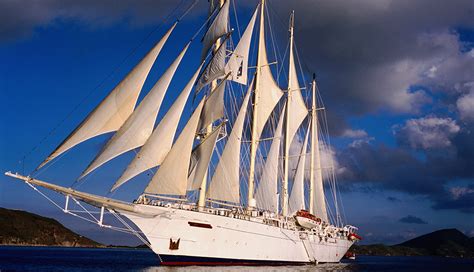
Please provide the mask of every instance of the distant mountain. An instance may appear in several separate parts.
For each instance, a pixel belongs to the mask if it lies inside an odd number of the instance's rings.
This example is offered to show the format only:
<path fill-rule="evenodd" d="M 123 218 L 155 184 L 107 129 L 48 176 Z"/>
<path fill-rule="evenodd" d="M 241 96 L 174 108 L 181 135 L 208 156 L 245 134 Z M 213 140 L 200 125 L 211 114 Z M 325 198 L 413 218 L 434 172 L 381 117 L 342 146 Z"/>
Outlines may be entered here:
<path fill-rule="evenodd" d="M 38 215 L 23 211 L 0 208 L 0 245 L 21 245 L 44 246 L 59 246 L 82 247 L 103 247 L 103 245 L 85 237 L 78 235 L 65 227 L 57 221 L 53 219 L 44 217 Z"/>
<path fill-rule="evenodd" d="M 398 245 L 401 246 L 419 249 L 426 251 L 429 255 L 446 256 L 469 256 L 474 257 L 474 240 L 468 237 L 458 230 L 456 229 L 443 229 L 412 239 Z"/>
<path fill-rule="evenodd" d="M 349 250 L 355 253 L 361 255 L 403 256 L 419 256 L 423 255 L 453 257 L 461 257 L 474 258 L 474 238 L 469 238 L 457 229 L 443 229 L 427 234 L 415 238 L 394 246 L 388 246 L 380 244 L 374 245 L 355 245 Z"/>

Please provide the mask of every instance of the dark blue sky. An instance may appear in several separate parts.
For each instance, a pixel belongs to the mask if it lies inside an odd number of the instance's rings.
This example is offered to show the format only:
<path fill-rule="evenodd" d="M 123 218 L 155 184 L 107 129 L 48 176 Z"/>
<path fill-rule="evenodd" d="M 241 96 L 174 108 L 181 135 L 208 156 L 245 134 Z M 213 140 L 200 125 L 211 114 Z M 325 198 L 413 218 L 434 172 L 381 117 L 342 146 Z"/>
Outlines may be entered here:
<path fill-rule="evenodd" d="M 396 1 L 351 1 L 302 1 L 270 1 L 270 17 L 277 42 L 283 51 L 286 41 L 287 17 L 292 8 L 296 13 L 296 40 L 306 79 L 316 71 L 328 114 L 334 154 L 347 222 L 359 226 L 366 242 L 394 243 L 440 228 L 456 227 L 470 236 L 474 236 L 474 140 L 471 134 L 474 127 L 474 34 L 473 5 L 468 1 Z M 26 5 L 20 1 L 0 3 L 0 92 L 3 103 L 1 118 L 0 159 L 1 171 L 31 172 L 108 92 L 161 36 L 173 20 L 161 23 L 177 4 L 173 1 L 125 1 L 112 5 L 112 0 L 76 2 L 52 1 Z M 21 209 L 56 218 L 74 230 L 103 242 L 119 243 L 128 238 L 66 216 L 25 185 L 0 176 L 0 206 Z M 38 176 L 65 186 L 71 184 L 110 136 L 101 136 L 79 145 Z M 161 54 L 145 86 L 146 92 L 204 21 L 207 1 L 202 0 L 178 26 Z M 131 158 L 131 154 L 126 154 L 103 167 L 85 180 L 79 189 L 105 194 L 119 173 Z M 197 57 L 202 47 L 197 39 L 186 55 L 168 92 L 164 107 L 168 107 L 198 65 Z M 143 176 L 113 196 L 132 200 L 144 188 L 147 177 Z M 249 19 L 253 1 L 237 1 L 240 29 Z M 172 18 L 181 13 L 189 3 L 184 1 L 173 14 Z M 231 11 L 234 28 L 236 22 Z"/>

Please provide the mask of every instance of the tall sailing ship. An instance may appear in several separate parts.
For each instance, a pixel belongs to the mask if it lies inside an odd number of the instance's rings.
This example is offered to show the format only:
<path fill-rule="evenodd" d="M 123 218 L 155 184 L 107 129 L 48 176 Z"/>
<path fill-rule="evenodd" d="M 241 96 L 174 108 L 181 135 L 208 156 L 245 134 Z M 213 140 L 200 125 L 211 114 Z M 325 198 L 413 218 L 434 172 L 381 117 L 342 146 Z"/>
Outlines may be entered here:
<path fill-rule="evenodd" d="M 157 57 L 179 22 L 175 22 L 158 42 L 129 73 L 62 143 L 42 162 L 38 169 L 43 167 L 80 143 L 106 133 L 114 134 L 78 179 L 83 178 L 112 159 L 132 150 L 136 150 L 136 155 L 112 186 L 112 192 L 142 173 L 159 166 L 142 194 L 133 203 L 92 194 L 42 181 L 34 177 L 9 172 L 5 174 L 21 180 L 46 197 L 37 187 L 44 187 L 66 196 L 64 206 L 56 205 L 67 213 L 105 227 L 134 234 L 154 251 L 163 265 L 230 264 L 236 265 L 271 264 L 302 264 L 324 262 L 338 262 L 357 239 L 356 227 L 343 224 L 339 212 L 332 169 L 323 169 L 321 162 L 321 152 L 324 148 L 320 115 L 315 77 L 307 91 L 299 84 L 293 32 L 294 12 L 290 15 L 289 32 L 287 88 L 281 88 L 273 75 L 277 62 L 269 62 L 265 34 L 267 12 L 265 0 L 260 1 L 236 46 L 232 46 L 233 31 L 229 26 L 230 0 L 211 1 L 209 16 L 204 25 L 207 30 L 202 39 L 202 56 L 192 56 L 201 59 L 201 64 L 156 126 L 157 116 L 171 81 L 195 36 L 188 43 L 139 104 L 135 106 L 144 83 Z M 194 110 L 178 135 L 177 130 L 185 105 L 192 96 Z M 104 214 L 123 224 L 119 227 L 108 224 Z M 256 57 L 252 58 L 250 52 L 252 43 L 256 43 Z M 82 206 L 83 214 L 71 209 L 72 204 Z M 329 204 L 325 191 L 332 192 L 333 204 Z M 95 212 L 81 202 L 100 208 Z"/>

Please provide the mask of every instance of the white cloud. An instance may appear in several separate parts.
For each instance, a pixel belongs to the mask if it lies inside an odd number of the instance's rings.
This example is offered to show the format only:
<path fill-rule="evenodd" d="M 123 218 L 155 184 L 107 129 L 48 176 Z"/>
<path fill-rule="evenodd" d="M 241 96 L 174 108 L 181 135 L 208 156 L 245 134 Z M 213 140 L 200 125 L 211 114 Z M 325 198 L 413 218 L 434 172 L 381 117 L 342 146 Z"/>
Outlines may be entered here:
<path fill-rule="evenodd" d="M 450 188 L 449 190 L 454 200 L 458 199 L 466 194 L 473 193 L 474 193 L 474 189 L 469 188 L 465 187 L 452 187 L 454 188 Z"/>
<path fill-rule="evenodd" d="M 427 116 L 419 119 L 408 119 L 403 126 L 398 126 L 394 127 L 394 131 L 399 142 L 405 143 L 413 148 L 426 149 L 443 148 L 451 145 L 451 138 L 460 131 L 460 127 L 456 123 L 456 121 L 450 118 L 439 118 L 431 116 Z"/>
<path fill-rule="evenodd" d="M 430 78 L 434 78 L 436 77 L 436 73 L 438 69 L 437 67 L 433 65 L 428 71 L 427 70 L 426 76 Z"/>
<path fill-rule="evenodd" d="M 350 129 L 347 129 L 342 133 L 342 137 L 353 138 L 363 138 L 368 136 L 367 132 L 364 130 L 360 129 L 354 130 Z"/>
<path fill-rule="evenodd" d="M 472 91 L 469 93 L 460 97 L 457 101 L 456 103 L 461 119 L 468 120 L 474 120 L 474 82 L 472 82 Z"/>
<path fill-rule="evenodd" d="M 360 146 L 364 144 L 368 144 L 376 138 L 372 137 L 364 137 L 366 138 L 358 139 L 354 140 L 353 142 L 349 144 L 349 147 L 354 148 L 360 147 Z"/>

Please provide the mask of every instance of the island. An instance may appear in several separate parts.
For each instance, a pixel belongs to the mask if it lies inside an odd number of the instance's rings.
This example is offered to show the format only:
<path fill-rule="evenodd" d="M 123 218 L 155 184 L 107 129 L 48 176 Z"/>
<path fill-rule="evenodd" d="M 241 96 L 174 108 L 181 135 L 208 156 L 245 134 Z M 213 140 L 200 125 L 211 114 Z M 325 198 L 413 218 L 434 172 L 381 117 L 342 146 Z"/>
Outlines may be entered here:
<path fill-rule="evenodd" d="M 77 247 L 105 247 L 105 246 L 88 238 L 75 233 L 64 226 L 54 219 L 41 216 L 31 213 L 23 211 L 0 208 L 0 245 L 31 246 L 54 246 Z"/>
<path fill-rule="evenodd" d="M 381 244 L 367 245 L 353 245 L 349 251 L 358 255 L 396 256 L 436 256 L 449 257 L 474 258 L 474 237 L 470 238 L 457 229 L 443 229 L 426 234 L 399 244 L 390 246 Z"/>

